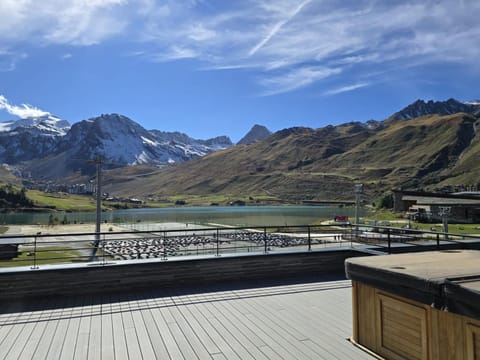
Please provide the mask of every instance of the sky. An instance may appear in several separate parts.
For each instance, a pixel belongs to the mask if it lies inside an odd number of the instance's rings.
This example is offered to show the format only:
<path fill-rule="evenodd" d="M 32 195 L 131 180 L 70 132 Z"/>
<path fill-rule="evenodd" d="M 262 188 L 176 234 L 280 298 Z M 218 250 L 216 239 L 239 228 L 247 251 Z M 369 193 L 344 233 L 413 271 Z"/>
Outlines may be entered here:
<path fill-rule="evenodd" d="M 72 123 L 104 114 L 115 113 L 127 116 L 149 130 L 180 131 L 200 140 L 226 134 L 236 142 L 256 123 L 275 131 L 294 126 L 320 127 L 353 121 L 382 120 L 418 99 L 471 101 L 479 99 L 480 61 L 480 1 L 474 0 L 44 0 L 0 0 L 0 121 L 51 113 Z"/>

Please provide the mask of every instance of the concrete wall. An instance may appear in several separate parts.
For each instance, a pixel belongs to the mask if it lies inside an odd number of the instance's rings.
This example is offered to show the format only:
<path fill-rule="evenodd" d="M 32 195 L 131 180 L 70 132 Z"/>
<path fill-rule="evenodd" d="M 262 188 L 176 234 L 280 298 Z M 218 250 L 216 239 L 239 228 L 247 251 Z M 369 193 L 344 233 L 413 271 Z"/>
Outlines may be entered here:
<path fill-rule="evenodd" d="M 27 270 L 19 271 L 11 269 L 0 273 L 0 300 L 38 296 L 95 293 L 111 291 L 165 287 L 212 282 L 287 277 L 298 275 L 308 275 L 344 272 L 344 262 L 346 258 L 357 256 L 365 256 L 365 253 L 348 249 L 316 251 L 304 253 L 283 253 L 264 255 L 226 256 L 208 258 L 180 259 L 164 261 L 131 261 L 103 266 L 99 265 L 59 266 L 52 266 L 38 270 Z"/>

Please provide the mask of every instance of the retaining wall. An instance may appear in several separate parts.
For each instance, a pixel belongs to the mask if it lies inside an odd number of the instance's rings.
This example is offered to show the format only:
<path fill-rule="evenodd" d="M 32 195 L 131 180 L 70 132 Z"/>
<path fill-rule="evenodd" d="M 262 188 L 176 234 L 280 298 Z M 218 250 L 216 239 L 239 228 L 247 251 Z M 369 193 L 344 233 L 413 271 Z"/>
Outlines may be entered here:
<path fill-rule="evenodd" d="M 332 273 L 344 273 L 344 262 L 346 258 L 366 255 L 365 253 L 351 249 L 328 250 L 297 253 L 290 252 L 264 255 L 222 256 L 217 257 L 148 261 L 127 261 L 103 265 L 73 265 L 43 267 L 37 270 L 19 269 L 12 269 L 0 272 L 0 300 L 51 295 L 66 295 L 153 288 L 226 281 L 289 277 L 297 275 L 310 275 Z"/>

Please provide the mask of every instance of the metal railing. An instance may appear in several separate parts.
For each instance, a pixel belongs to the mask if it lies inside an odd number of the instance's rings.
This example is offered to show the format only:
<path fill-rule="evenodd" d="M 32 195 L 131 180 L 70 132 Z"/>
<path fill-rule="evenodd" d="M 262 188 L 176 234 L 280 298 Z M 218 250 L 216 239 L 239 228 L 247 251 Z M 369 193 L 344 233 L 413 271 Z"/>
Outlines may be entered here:
<path fill-rule="evenodd" d="M 104 266 L 121 261 L 154 259 L 163 261 L 180 256 L 220 256 L 224 255 L 261 254 L 266 255 L 286 251 L 313 251 L 326 248 L 339 247 L 359 248 L 389 253 L 424 250 L 436 250 L 454 248 L 475 248 L 480 246 L 480 237 L 475 235 L 444 233 L 389 227 L 356 225 L 339 226 L 323 225 L 241 227 L 232 228 L 215 227 L 175 230 L 106 232 L 100 233 L 100 240 L 96 249 L 96 233 L 45 234 L 6 236 L 0 237 L 0 269 L 13 266 L 27 266 L 35 270 L 45 265 L 63 263 L 90 263 Z"/>

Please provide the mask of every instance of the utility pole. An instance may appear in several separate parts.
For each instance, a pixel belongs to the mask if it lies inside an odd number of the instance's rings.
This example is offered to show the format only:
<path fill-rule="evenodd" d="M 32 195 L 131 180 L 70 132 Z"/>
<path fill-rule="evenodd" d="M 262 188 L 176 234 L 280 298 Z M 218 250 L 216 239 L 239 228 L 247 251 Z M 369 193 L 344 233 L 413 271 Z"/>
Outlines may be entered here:
<path fill-rule="evenodd" d="M 356 223 L 355 230 L 355 234 L 358 238 L 359 234 L 359 226 L 360 206 L 360 196 L 363 192 L 363 184 L 355 184 L 354 186 L 355 200 L 355 225 Z"/>
<path fill-rule="evenodd" d="M 97 154 L 94 160 L 88 161 L 96 165 L 96 218 L 95 235 L 95 239 L 91 255 L 89 261 L 95 261 L 96 257 L 97 250 L 99 246 L 100 242 L 101 222 L 101 199 L 102 195 L 101 186 L 101 165 L 104 163 L 100 155 Z"/>
<path fill-rule="evenodd" d="M 451 207 L 449 206 L 442 206 L 440 207 L 439 208 L 439 215 L 441 216 L 442 220 L 443 229 L 444 235 L 444 240 L 448 240 L 448 218 L 451 212 Z"/>
<path fill-rule="evenodd" d="M 356 184 L 354 185 L 355 201 L 355 222 L 358 226 L 359 222 L 359 216 L 360 200 L 360 196 L 363 192 L 363 184 Z"/>

